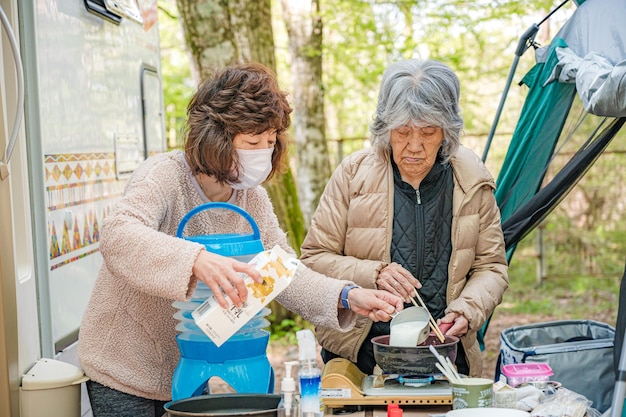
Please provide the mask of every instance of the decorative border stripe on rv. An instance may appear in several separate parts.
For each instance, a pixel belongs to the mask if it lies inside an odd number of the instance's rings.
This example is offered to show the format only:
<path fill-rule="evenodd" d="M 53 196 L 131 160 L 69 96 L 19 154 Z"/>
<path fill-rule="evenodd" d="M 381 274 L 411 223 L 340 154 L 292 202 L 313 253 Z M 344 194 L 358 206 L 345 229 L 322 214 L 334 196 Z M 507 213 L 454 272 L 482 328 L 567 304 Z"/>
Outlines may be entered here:
<path fill-rule="evenodd" d="M 99 226 L 110 211 L 114 203 L 122 194 L 126 181 L 116 179 L 115 160 L 115 153 L 79 153 L 77 154 L 55 154 L 45 155 L 45 178 L 46 204 L 48 212 L 48 226 L 50 270 L 54 270 L 65 265 L 99 252 Z"/>
<path fill-rule="evenodd" d="M 99 248 L 95 249 L 87 252 L 77 256 L 68 259 L 64 261 L 57 264 L 51 266 L 50 270 L 54 270 L 60 267 L 68 264 L 77 260 L 93 254 L 99 252 Z"/>
<path fill-rule="evenodd" d="M 106 180 L 101 180 L 46 187 L 48 207 L 49 210 L 57 210 L 62 208 L 74 206 L 118 197 L 122 195 L 121 187 L 118 181 L 114 179 L 108 179 Z"/>
<path fill-rule="evenodd" d="M 115 153 L 90 153 L 88 154 L 65 154 L 47 155 L 44 157 L 45 171 L 45 180 L 47 185 L 60 184 L 71 181 L 107 178 L 115 178 Z"/>

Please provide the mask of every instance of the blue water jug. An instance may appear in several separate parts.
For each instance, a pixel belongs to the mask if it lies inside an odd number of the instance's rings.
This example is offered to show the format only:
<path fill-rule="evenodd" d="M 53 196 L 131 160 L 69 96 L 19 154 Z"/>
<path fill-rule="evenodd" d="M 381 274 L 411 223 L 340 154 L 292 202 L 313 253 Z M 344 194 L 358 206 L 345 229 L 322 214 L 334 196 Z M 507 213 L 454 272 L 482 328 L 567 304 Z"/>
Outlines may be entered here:
<path fill-rule="evenodd" d="M 265 317 L 272 312 L 267 307 L 262 310 L 221 346 L 217 347 L 212 341 L 194 322 L 191 313 L 212 295 L 212 291 L 200 280 L 189 301 L 183 302 L 176 301 L 172 304 L 178 311 L 173 315 L 179 322 L 175 328 L 180 332 L 176 338 L 181 353 L 181 357 L 172 379 L 172 399 L 176 400 L 202 394 L 207 388 L 208 380 L 213 376 L 218 376 L 230 384 L 235 391 L 249 393 L 274 393 L 274 373 L 265 352 L 269 341 L 269 332 L 263 329 L 271 324 Z M 258 226 L 249 213 L 237 206 L 228 203 L 210 202 L 198 206 L 187 213 L 181 220 L 176 232 L 177 237 L 203 244 L 207 251 L 247 262 L 264 250 Z M 226 209 L 236 212 L 246 219 L 251 227 L 253 233 L 247 234 L 234 233 L 187 236 L 183 236 L 185 227 L 191 218 L 201 212 L 209 209 Z"/>
<path fill-rule="evenodd" d="M 260 236 L 258 226 L 249 213 L 239 207 L 229 203 L 215 202 L 209 202 L 196 207 L 187 213 L 181 220 L 177 229 L 176 236 L 182 238 L 199 243 L 204 245 L 207 251 L 234 258 L 247 262 L 264 249 Z M 217 234 L 207 235 L 183 236 L 184 230 L 188 222 L 192 217 L 201 212 L 209 209 L 227 209 L 236 212 L 246 219 L 252 228 L 252 234 Z"/>

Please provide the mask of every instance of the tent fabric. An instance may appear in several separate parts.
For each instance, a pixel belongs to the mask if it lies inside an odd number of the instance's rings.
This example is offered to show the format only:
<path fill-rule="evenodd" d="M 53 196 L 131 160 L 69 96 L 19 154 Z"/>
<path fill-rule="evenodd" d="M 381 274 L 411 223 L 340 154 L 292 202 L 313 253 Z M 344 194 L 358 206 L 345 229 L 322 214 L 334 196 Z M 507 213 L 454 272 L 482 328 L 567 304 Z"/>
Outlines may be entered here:
<path fill-rule="evenodd" d="M 545 83 L 551 76 L 558 61 L 557 48 L 567 46 L 562 39 L 557 39 L 553 42 L 546 63 L 537 63 L 521 81 L 530 88 L 497 181 L 495 196 L 500 208 L 503 222 L 507 220 L 518 208 L 524 204 L 539 190 L 546 171 L 546 167 L 550 160 L 575 95 L 575 85 L 556 82 Z M 512 256 L 512 251 L 507 257 Z"/>
<path fill-rule="evenodd" d="M 619 293 L 618 312 L 616 323 L 615 341 L 614 350 L 614 368 L 617 376 L 619 373 L 619 365 L 620 359 L 624 346 L 624 340 L 626 336 L 626 266 L 625 264 L 624 273 L 621 280 Z M 622 369 L 621 371 L 626 371 L 626 369 Z"/>
<path fill-rule="evenodd" d="M 624 60 L 626 56 L 626 27 L 624 23 L 626 18 L 626 0 L 587 0 L 576 9 L 574 13 L 565 23 L 558 32 L 556 36 L 566 40 L 569 47 L 578 57 L 584 57 L 588 54 L 594 52 L 604 57 L 613 65 Z"/>
<path fill-rule="evenodd" d="M 517 243 L 551 212 L 596 159 L 623 124 L 624 120 L 613 120 L 597 139 L 590 138 L 586 145 L 566 167 L 566 171 L 556 175 L 554 182 L 545 186 L 545 192 L 540 190 L 577 91 L 587 112 L 607 117 L 626 117 L 626 24 L 626 0 L 587 0 L 579 6 L 557 34 L 551 44 L 536 51 L 536 65 L 525 75 L 520 84 L 526 85 L 529 90 L 498 177 L 495 195 L 501 211 L 507 249 L 507 261 L 511 260 Z M 480 345 L 484 350 L 484 335 L 489 324 L 489 318 L 477 334 Z"/>
<path fill-rule="evenodd" d="M 560 61 L 557 65 L 560 83 L 576 83 L 576 88 L 586 111 L 599 116 L 620 117 L 626 116 L 626 60 L 613 65 L 604 57 L 593 52 L 582 58 L 578 57 L 570 48 L 563 48 L 556 51 Z"/>
<path fill-rule="evenodd" d="M 503 224 L 505 243 L 507 248 L 515 245 L 537 226 L 568 193 L 592 166 L 609 144 L 623 125 L 626 119 L 613 119 L 611 123 L 597 135 L 591 139 L 589 145 L 582 148 L 574 155 L 562 170 L 558 172 L 552 181 L 543 188 L 524 205 L 514 212 Z"/>
<path fill-rule="evenodd" d="M 558 32 L 557 37 L 565 40 L 568 47 L 558 51 L 559 60 L 553 76 L 563 83 L 574 83 L 585 108 L 588 112 L 599 116 L 618 117 L 626 117 L 626 26 L 624 22 L 626 15 L 626 0 L 592 0 L 580 5 L 572 16 Z M 540 50 L 537 54 L 539 62 L 545 50 Z"/>
<path fill-rule="evenodd" d="M 497 181 L 496 196 L 504 222 L 539 191 L 574 97 L 577 91 L 586 111 L 596 115 L 612 117 L 626 117 L 626 24 L 626 0 L 588 0 L 581 4 L 559 31 L 551 44 L 536 51 L 537 63 L 521 82 L 530 88 Z M 514 245 L 507 248 L 507 259 L 512 258 Z"/>
<path fill-rule="evenodd" d="M 623 21 L 626 14 L 626 0 L 594 0 L 583 3 L 556 35 L 566 41 L 569 48 L 559 51 L 560 61 L 558 65 L 560 74 L 559 82 L 576 83 L 576 88 L 585 108 L 588 112 L 599 116 L 620 117 L 626 116 L 626 26 Z"/>
<path fill-rule="evenodd" d="M 562 39 L 554 39 L 544 62 L 537 63 L 520 82 L 530 88 L 506 156 L 496 183 L 495 197 L 501 212 L 503 223 L 521 206 L 528 202 L 538 191 L 545 175 L 546 171 L 575 95 L 575 85 L 556 82 L 545 83 L 551 76 L 558 61 L 557 48 L 567 46 Z M 481 350 L 485 347 L 484 338 L 491 319 L 491 315 L 476 334 Z M 516 243 L 507 246 L 507 261 L 510 262 L 516 247 Z"/>

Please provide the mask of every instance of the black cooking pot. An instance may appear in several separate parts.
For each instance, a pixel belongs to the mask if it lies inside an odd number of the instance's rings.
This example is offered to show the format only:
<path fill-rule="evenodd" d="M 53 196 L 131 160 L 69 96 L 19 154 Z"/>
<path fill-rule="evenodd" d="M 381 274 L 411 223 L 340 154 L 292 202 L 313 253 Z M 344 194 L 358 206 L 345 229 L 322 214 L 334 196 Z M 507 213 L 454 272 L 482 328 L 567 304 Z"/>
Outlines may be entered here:
<path fill-rule="evenodd" d="M 374 358 L 378 366 L 387 374 L 436 374 L 441 373 L 436 366 L 438 360 L 429 349 L 430 344 L 434 347 L 441 356 L 448 356 L 453 364 L 457 355 L 457 345 L 459 341 L 459 337 L 446 335 L 443 343 L 432 334 L 430 334 L 426 341 L 417 346 L 405 347 L 389 346 L 389 340 L 390 336 L 386 335 L 374 337 L 371 341 L 373 345 Z"/>
<path fill-rule="evenodd" d="M 214 394 L 191 397 L 185 399 L 167 402 L 164 407 L 167 413 L 167 417 L 199 417 L 222 416 L 242 416 L 265 417 L 277 417 L 277 410 L 280 400 L 280 395 L 266 394 L 244 394 L 235 393 L 231 394 Z"/>

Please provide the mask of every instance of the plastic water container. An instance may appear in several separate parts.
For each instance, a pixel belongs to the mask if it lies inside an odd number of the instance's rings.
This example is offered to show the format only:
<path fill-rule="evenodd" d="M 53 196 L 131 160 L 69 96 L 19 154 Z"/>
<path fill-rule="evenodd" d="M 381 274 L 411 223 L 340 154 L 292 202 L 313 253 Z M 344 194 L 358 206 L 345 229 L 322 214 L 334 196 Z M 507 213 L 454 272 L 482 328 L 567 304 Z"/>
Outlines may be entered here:
<path fill-rule="evenodd" d="M 176 328 L 179 333 L 176 338 L 181 353 L 181 357 L 172 379 L 172 399 L 176 400 L 201 395 L 211 376 L 218 376 L 230 384 L 237 392 L 254 393 L 273 393 L 274 373 L 265 352 L 269 341 L 269 332 L 265 329 L 270 323 L 265 317 L 272 312 L 266 307 L 258 313 L 222 345 L 218 347 L 194 322 L 191 313 L 213 294 L 211 290 L 204 282 L 198 282 L 197 286 L 189 300 L 184 302 L 177 301 L 172 304 L 177 310 L 173 317 L 178 321 Z M 257 224 L 245 210 L 228 203 L 206 203 L 195 208 L 185 215 L 178 226 L 176 236 L 188 240 L 203 244 L 207 251 L 246 262 L 264 250 Z M 252 234 L 223 234 L 182 236 L 189 219 L 202 211 L 211 209 L 227 209 L 238 213 L 248 221 L 252 230 Z"/>
<path fill-rule="evenodd" d="M 210 296 L 212 292 L 204 283 L 200 281 L 190 300 L 185 302 L 177 301 L 172 304 L 177 310 L 173 317 L 179 321 L 176 327 L 176 331 L 194 336 L 193 339 L 198 340 L 204 338 L 208 341 L 212 341 L 196 324 L 191 313 L 204 302 L 204 300 Z M 233 338 L 248 335 L 256 330 L 268 328 L 271 323 L 265 317 L 271 313 L 271 309 L 266 307 L 262 310 L 232 336 Z"/>
<path fill-rule="evenodd" d="M 228 203 L 210 202 L 198 206 L 187 213 L 181 220 L 177 229 L 176 235 L 177 237 L 196 242 L 204 245 L 207 251 L 234 258 L 244 262 L 248 262 L 256 255 L 264 250 L 262 242 L 260 238 L 260 232 L 256 223 L 252 217 L 244 210 L 237 206 Z M 242 234 L 236 233 L 183 236 L 184 230 L 189 220 L 194 216 L 203 211 L 212 209 L 225 209 L 233 211 L 239 214 L 247 220 L 252 229 L 252 234 Z"/>
<path fill-rule="evenodd" d="M 253 218 L 244 210 L 237 206 L 227 203 L 211 202 L 199 206 L 187 213 L 181 220 L 177 229 L 176 236 L 188 240 L 203 244 L 207 251 L 234 258 L 243 262 L 247 262 L 264 250 L 260 237 L 260 233 L 257 225 Z M 192 217 L 203 211 L 213 209 L 226 209 L 236 212 L 246 219 L 252 228 L 252 234 L 223 234 L 183 236 L 186 225 Z M 201 305 L 204 301 L 212 295 L 211 289 L 200 280 L 189 301 L 183 302 L 177 301 L 172 304 L 179 311 L 173 316 L 181 322 L 176 327 L 181 333 L 192 336 L 195 341 L 204 337 L 210 342 L 210 338 L 194 323 L 191 312 Z M 262 310 L 233 336 L 234 337 L 250 334 L 257 330 L 267 328 L 270 323 L 265 317 L 272 312 L 268 307 Z M 186 339 L 186 335 L 181 336 Z"/>

